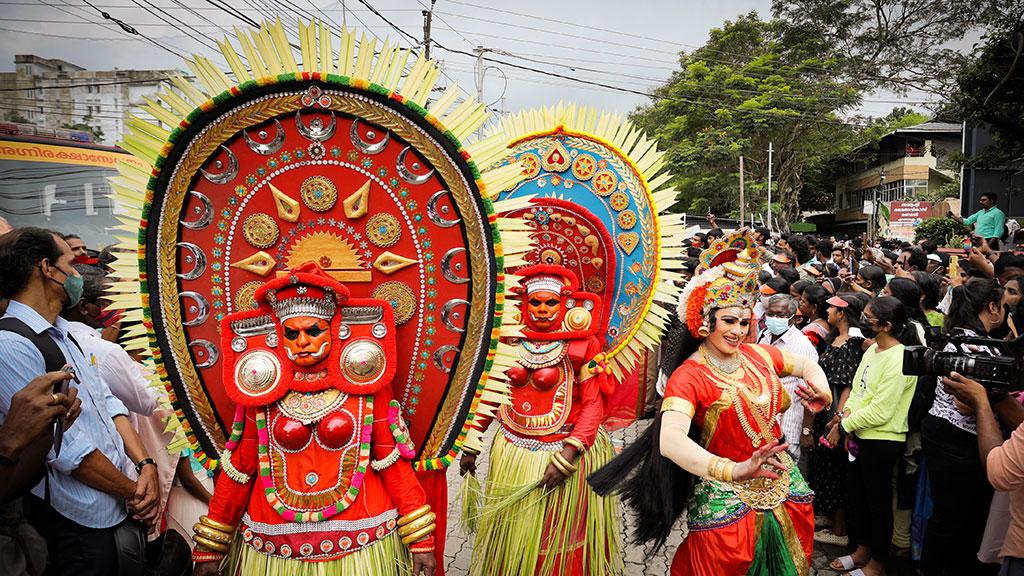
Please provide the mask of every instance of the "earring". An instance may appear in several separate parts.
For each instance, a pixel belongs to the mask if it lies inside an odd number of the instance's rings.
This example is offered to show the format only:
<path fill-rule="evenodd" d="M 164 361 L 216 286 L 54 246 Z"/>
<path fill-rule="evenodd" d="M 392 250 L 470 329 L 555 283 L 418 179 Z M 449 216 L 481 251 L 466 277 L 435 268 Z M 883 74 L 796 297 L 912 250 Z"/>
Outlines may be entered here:
<path fill-rule="evenodd" d="M 705 338 L 710 335 L 710 329 L 709 325 L 705 322 L 699 327 L 698 332 L 698 336 Z"/>

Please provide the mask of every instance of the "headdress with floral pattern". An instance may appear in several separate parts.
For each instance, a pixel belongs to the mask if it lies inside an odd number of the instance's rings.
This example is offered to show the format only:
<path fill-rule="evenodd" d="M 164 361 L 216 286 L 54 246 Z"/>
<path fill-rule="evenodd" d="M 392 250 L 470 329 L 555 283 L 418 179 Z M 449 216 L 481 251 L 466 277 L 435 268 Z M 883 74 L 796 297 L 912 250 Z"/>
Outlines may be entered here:
<path fill-rule="evenodd" d="M 708 313 L 713 309 L 734 306 L 749 308 L 756 303 L 758 295 L 761 248 L 757 246 L 749 229 L 743 228 L 720 239 L 701 253 L 694 277 L 688 282 L 681 295 L 678 312 L 680 317 L 686 324 L 691 334 L 698 335 L 700 327 L 705 324 Z"/>

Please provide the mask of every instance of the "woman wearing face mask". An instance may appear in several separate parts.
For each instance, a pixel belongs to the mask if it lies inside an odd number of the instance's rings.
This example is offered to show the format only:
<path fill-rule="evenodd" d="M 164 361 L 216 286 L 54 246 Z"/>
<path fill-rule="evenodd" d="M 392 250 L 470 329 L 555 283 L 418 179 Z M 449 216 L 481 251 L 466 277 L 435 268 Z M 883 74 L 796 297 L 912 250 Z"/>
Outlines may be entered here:
<path fill-rule="evenodd" d="M 812 438 L 821 438 L 821 443 L 813 448 L 810 458 L 810 485 L 815 493 L 814 507 L 816 515 L 832 518 L 832 528 L 815 532 L 815 541 L 834 545 L 845 546 L 849 543 L 846 532 L 847 472 L 847 456 L 841 444 L 839 427 L 831 425 L 834 417 L 842 412 L 852 384 L 854 374 L 863 355 L 864 338 L 859 328 L 860 317 L 864 306 L 861 299 L 848 293 L 829 298 L 827 313 L 828 322 L 836 336 L 819 357 L 819 364 L 828 376 L 830 390 L 834 400 L 832 405 L 815 416 L 812 428 Z"/>
<path fill-rule="evenodd" d="M 984 574 L 990 570 L 978 561 L 977 556 L 993 492 L 978 452 L 975 418 L 959 410 L 953 397 L 944 390 L 940 376 L 935 385 L 933 402 L 920 427 L 934 509 L 925 530 L 921 565 L 925 575 Z M 946 319 L 946 332 L 970 336 L 986 336 L 1004 322 L 1003 289 L 994 279 L 971 278 L 964 285 L 955 287 Z M 944 350 L 973 354 L 991 354 L 988 348 L 963 345 L 959 348 L 950 342 Z"/>
<path fill-rule="evenodd" d="M 831 402 L 824 373 L 817 364 L 767 346 L 745 344 L 751 324 L 751 311 L 757 295 L 757 259 L 744 248 L 754 246 L 752 240 L 744 243 L 741 230 L 723 253 L 702 255 L 703 273 L 693 279 L 681 299 L 679 315 L 687 320 L 689 357 L 670 378 L 661 412 L 640 439 L 589 479 L 599 493 L 621 492 L 638 517 L 636 540 L 662 546 L 683 509 L 688 507 L 688 535 L 676 553 L 671 572 L 674 576 L 697 574 L 809 574 L 813 535 L 812 495 L 780 441 L 781 431 L 776 418 L 790 403 L 778 376 L 793 374 L 808 381 L 797 393 L 812 409 L 820 409 Z"/>
<path fill-rule="evenodd" d="M 917 378 L 902 374 L 904 345 L 914 341 L 913 329 L 908 326 L 905 307 L 895 298 L 883 296 L 870 301 L 862 316 L 862 325 L 875 331 L 875 342 L 864 354 L 853 378 L 851 390 L 842 410 L 830 423 L 829 434 L 834 436 L 836 428 L 847 435 L 847 447 L 853 459 L 849 472 L 851 524 L 851 540 L 858 546 L 852 554 L 835 559 L 830 566 L 835 570 L 848 570 L 852 576 L 884 576 L 893 530 L 892 496 L 894 468 L 903 452 L 908 428 L 907 417 Z"/>

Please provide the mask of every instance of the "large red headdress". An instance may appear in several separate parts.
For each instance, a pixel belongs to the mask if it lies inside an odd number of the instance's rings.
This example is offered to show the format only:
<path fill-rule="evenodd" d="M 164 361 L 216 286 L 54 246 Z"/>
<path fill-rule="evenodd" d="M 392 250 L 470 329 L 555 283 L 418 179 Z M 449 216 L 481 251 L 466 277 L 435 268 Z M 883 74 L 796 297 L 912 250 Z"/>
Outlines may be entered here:
<path fill-rule="evenodd" d="M 712 309 L 738 306 L 746 308 L 753 307 L 758 297 L 759 254 L 762 249 L 757 246 L 749 229 L 743 228 L 718 240 L 701 253 L 700 262 L 694 276 L 687 284 L 680 298 L 678 313 L 693 335 L 700 335 L 700 328 L 706 323 L 708 314 Z"/>

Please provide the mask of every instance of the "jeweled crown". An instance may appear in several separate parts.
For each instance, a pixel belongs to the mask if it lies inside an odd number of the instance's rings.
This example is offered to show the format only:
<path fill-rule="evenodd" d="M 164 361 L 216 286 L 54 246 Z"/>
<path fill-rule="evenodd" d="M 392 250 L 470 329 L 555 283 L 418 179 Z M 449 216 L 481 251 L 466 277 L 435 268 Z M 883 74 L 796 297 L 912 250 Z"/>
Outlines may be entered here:
<path fill-rule="evenodd" d="M 276 297 L 271 300 L 271 305 L 277 317 L 281 322 L 296 317 L 313 317 L 331 321 L 337 308 L 333 296 L 326 295 L 320 298 L 308 297 L 293 297 L 285 299 L 277 299 Z"/>

